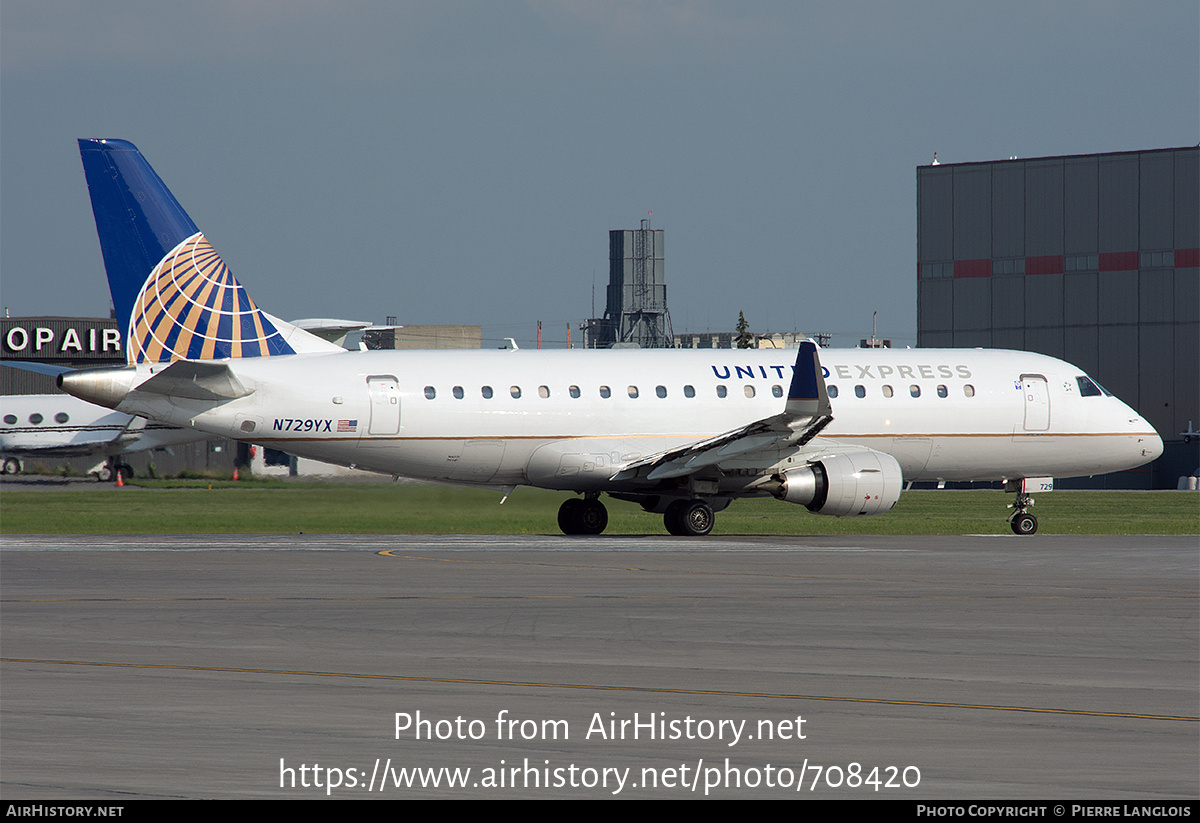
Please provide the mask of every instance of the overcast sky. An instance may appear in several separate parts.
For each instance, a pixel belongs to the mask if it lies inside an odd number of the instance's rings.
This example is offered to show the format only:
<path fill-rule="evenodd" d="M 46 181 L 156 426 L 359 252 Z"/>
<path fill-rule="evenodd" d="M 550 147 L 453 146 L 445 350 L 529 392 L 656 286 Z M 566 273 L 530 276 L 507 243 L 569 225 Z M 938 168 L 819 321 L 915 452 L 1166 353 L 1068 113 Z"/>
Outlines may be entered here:
<path fill-rule="evenodd" d="M 880 336 L 916 345 L 915 168 L 931 161 L 958 162 L 1197 145 L 1200 134 L 1200 5 L 1193 0 L 1162 2 L 763 2 L 582 0 L 358 2 L 255 0 L 167 3 L 156 0 L 5 0 L 0 7 L 0 299 L 13 315 L 108 315 L 110 302 L 75 138 L 118 137 L 135 142 L 261 307 L 278 316 L 483 325 L 486 345 L 503 336 L 532 341 L 538 319 L 558 344 L 588 316 L 603 314 L 609 229 L 636 228 L 649 211 L 665 235 L 668 302 L 675 331 L 732 331 L 741 310 L 755 331 L 833 332 L 833 345 L 855 345 L 878 310 Z"/>

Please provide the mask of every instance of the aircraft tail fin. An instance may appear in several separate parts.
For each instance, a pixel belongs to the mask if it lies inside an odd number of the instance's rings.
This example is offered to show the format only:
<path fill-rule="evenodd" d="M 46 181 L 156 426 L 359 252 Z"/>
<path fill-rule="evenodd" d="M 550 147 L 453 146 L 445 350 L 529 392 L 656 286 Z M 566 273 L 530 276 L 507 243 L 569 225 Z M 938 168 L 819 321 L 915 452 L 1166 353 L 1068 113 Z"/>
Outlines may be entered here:
<path fill-rule="evenodd" d="M 123 140 L 79 139 L 79 146 L 112 296 L 130 364 L 282 355 L 305 351 L 341 350 L 265 315 L 252 300 L 134 144 Z"/>

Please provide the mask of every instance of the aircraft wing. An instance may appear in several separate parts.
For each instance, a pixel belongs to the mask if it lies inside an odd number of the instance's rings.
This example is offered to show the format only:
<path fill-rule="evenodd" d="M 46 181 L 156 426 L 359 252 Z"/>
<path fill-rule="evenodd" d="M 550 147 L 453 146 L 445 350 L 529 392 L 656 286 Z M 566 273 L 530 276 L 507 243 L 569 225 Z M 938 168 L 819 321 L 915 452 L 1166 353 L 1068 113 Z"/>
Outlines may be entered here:
<path fill-rule="evenodd" d="M 652 482 L 686 476 L 731 458 L 753 452 L 803 446 L 818 434 L 833 418 L 816 346 L 810 341 L 804 341 L 799 350 L 786 403 L 782 412 L 714 437 L 644 458 L 624 466 L 611 479 L 615 481 L 642 480 Z"/>

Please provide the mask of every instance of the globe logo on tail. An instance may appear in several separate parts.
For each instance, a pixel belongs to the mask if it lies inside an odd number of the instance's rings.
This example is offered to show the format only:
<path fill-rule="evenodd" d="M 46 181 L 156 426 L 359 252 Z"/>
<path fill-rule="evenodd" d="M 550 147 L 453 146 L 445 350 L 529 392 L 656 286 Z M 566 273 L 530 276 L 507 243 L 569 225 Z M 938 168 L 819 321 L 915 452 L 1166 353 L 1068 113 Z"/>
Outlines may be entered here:
<path fill-rule="evenodd" d="M 258 308 L 203 235 L 197 232 L 186 239 L 168 253 L 151 272 L 134 303 L 129 329 L 127 356 L 129 363 L 168 362 L 183 359 L 200 360 L 268 356 L 294 353 L 271 322 Z"/>

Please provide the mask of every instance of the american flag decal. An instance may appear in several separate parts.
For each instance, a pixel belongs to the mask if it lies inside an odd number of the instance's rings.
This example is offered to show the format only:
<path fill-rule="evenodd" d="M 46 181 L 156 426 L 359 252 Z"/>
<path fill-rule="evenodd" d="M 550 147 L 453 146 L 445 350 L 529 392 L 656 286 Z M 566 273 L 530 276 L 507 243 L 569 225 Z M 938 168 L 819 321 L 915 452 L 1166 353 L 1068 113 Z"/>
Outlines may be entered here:
<path fill-rule="evenodd" d="M 349 420 L 341 419 L 343 420 L 338 420 L 337 427 L 337 432 L 356 432 L 357 426 L 357 420 Z"/>

